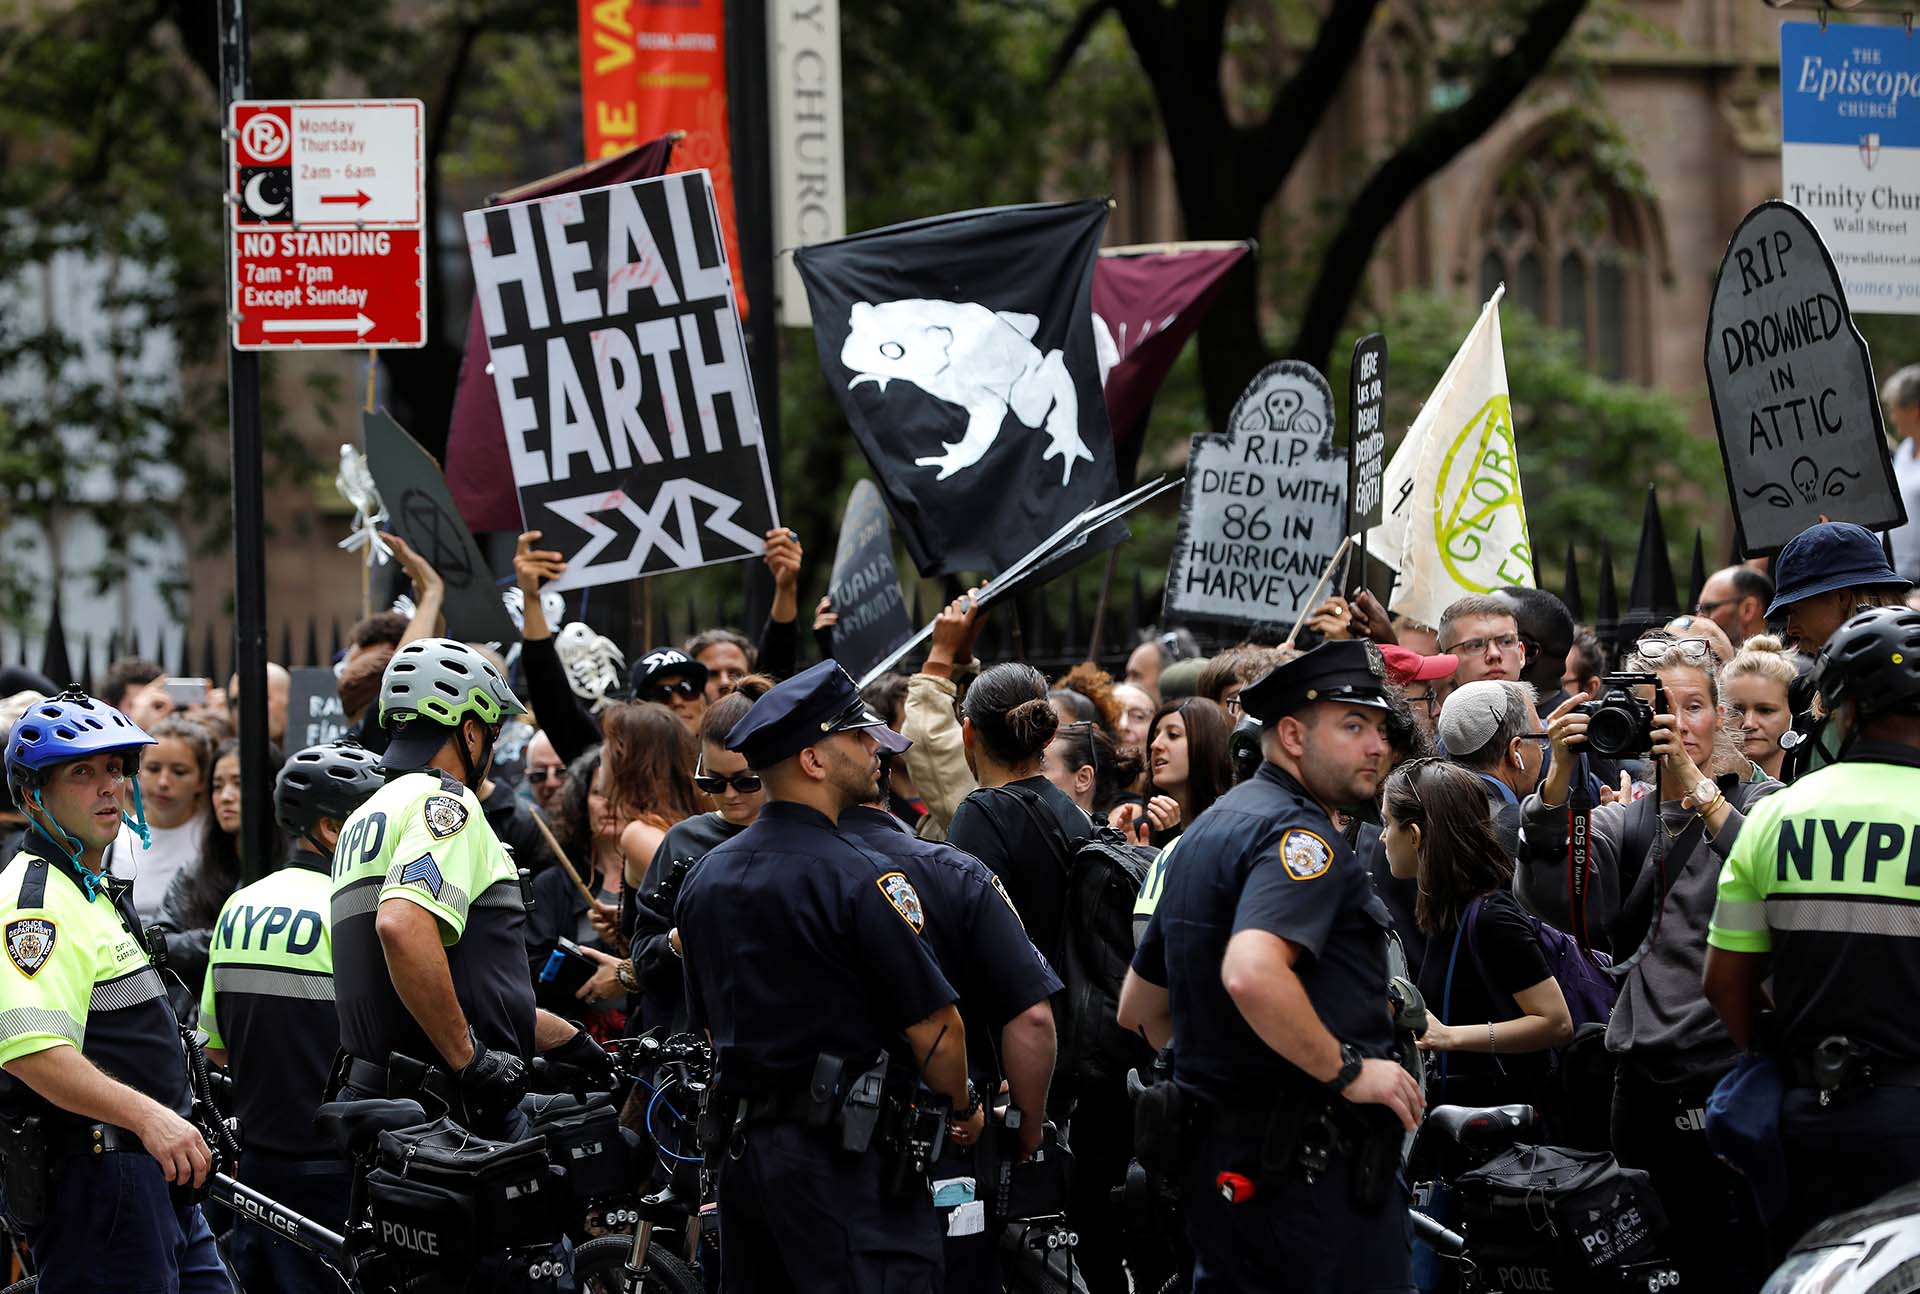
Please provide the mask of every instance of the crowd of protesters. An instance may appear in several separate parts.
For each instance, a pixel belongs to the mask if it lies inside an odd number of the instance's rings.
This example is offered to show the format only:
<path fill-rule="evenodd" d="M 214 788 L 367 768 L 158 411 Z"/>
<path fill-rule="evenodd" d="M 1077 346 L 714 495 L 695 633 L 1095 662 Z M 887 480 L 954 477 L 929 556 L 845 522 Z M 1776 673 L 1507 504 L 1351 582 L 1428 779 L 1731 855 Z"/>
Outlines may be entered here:
<path fill-rule="evenodd" d="M 1713 1155 L 1689 1120 L 1740 1051 L 1700 989 L 1717 878 L 1747 811 L 1800 772 L 1823 763 L 1805 678 L 1825 639 L 1859 606 L 1896 604 L 1911 595 L 1864 530 L 1823 524 L 1789 546 L 1770 575 L 1754 563 L 1714 573 L 1692 611 L 1634 632 L 1578 624 L 1552 594 L 1524 588 L 1460 598 L 1430 628 L 1389 615 L 1369 593 L 1327 599 L 1294 642 L 1242 641 L 1205 656 L 1185 629 L 1144 635 L 1118 678 L 1089 662 L 1050 679 L 1026 662 L 975 660 L 983 618 L 967 593 L 940 612 L 919 669 L 874 679 L 864 701 L 913 743 L 887 770 L 886 805 L 912 832 L 968 851 L 995 873 L 1041 954 L 1058 964 L 1067 898 L 1060 849 L 1105 823 L 1177 867 L 1172 842 L 1247 772 L 1233 755 L 1241 689 L 1318 642 L 1361 637 L 1378 644 L 1394 707 L 1377 820 L 1349 824 L 1431 1014 L 1429 1103 L 1534 1103 L 1564 1141 L 1607 1148 L 1650 1173 L 1671 1220 L 1681 1267 L 1726 1278 L 1730 1254 L 1748 1254 L 1755 1268 L 1724 1287 L 1755 1287 L 1769 1250 L 1739 1178 Z M 538 595 L 565 564 L 524 534 L 513 564 L 524 598 L 524 633 L 511 674 L 533 713 L 510 725 L 479 796 L 489 821 L 533 880 L 527 956 L 536 981 L 563 947 L 591 964 L 583 983 L 541 1001 L 603 1036 L 686 1025 L 680 964 L 669 948 L 674 890 L 704 853 L 754 822 L 766 797 L 761 781 L 725 740 L 756 698 L 797 668 L 800 544 L 780 530 L 767 543 L 775 598 L 756 639 L 722 626 L 635 653 L 629 676 L 610 688 L 581 687 Z M 175 1006 L 191 1019 L 219 908 L 239 883 L 240 772 L 232 687 L 191 695 L 148 659 L 113 661 L 98 691 L 156 738 L 138 773 L 152 845 L 125 838 L 112 859 L 186 989 Z M 1088 1287 L 1118 1291 L 1128 1241 L 1105 1197 L 1126 1169 L 1130 1135 L 1124 1093 L 1054 1086 L 1049 1111 L 1082 1127 L 1075 1208 Z M 392 539 L 413 591 L 412 613 L 378 612 L 355 625 L 335 672 L 355 739 L 378 751 L 384 735 L 371 704 L 387 662 L 402 644 L 440 633 L 444 587 L 430 565 Z M 1541 918 L 1631 962 L 1609 1022 L 1579 1037 L 1536 933 Z M 1617 668 L 1659 680 L 1651 749 L 1620 759 L 1581 758 L 1590 702 Z M 1575 912 L 1566 886 L 1568 804 L 1590 804 L 1593 881 Z M 277 766 L 287 727 L 287 672 L 270 665 L 267 720 Z M 15 672 L 0 728 L 54 686 Z M 0 803 L 0 862 L 12 854 L 22 819 Z M 1611 1088 L 1576 1090 L 1597 1064 L 1612 1072 Z M 823 599 L 812 628 L 828 644 L 834 608 Z"/>

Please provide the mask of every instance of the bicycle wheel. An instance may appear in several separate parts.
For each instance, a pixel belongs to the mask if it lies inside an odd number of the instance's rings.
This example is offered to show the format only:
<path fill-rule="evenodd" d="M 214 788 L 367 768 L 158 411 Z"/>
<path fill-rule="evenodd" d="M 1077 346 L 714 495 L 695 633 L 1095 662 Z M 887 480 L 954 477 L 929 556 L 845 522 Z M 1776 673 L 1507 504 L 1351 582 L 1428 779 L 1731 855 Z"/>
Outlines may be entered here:
<path fill-rule="evenodd" d="M 0 1294 L 30 1294 L 37 1289 L 37 1277 L 28 1277 L 19 1281 L 0 1289 Z"/>
<path fill-rule="evenodd" d="M 574 1271 L 582 1290 L 598 1294 L 624 1294 L 624 1267 L 634 1245 L 631 1236 L 615 1235 L 593 1239 L 575 1250 Z M 651 1294 L 705 1294 L 705 1288 L 699 1277 L 680 1259 L 656 1243 L 648 1247 L 647 1261 L 648 1271 L 640 1288 Z"/>

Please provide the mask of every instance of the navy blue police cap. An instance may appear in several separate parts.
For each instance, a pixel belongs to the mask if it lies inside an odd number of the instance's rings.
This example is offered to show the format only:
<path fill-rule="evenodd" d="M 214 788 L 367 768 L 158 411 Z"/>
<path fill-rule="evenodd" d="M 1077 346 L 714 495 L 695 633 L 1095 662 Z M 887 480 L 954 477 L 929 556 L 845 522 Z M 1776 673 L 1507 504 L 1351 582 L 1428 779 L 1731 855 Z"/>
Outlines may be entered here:
<path fill-rule="evenodd" d="M 1312 703 L 1329 702 L 1383 709 L 1391 709 L 1386 690 L 1386 666 L 1380 651 L 1370 640 L 1332 640 L 1275 667 L 1243 689 L 1238 698 L 1243 713 L 1269 724 Z"/>
<path fill-rule="evenodd" d="M 784 681 L 762 695 L 726 735 L 726 749 L 740 753 L 752 768 L 767 769 L 834 733 L 856 729 L 885 727 L 885 720 L 867 708 L 852 677 L 837 663 L 827 659 Z"/>

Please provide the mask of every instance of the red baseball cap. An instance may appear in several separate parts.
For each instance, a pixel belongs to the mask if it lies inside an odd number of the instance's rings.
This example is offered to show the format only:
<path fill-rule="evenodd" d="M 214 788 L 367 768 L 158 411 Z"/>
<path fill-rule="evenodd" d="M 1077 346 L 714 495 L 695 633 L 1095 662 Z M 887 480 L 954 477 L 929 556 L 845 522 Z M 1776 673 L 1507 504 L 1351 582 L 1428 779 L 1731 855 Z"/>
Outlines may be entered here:
<path fill-rule="evenodd" d="M 1389 677 L 1397 684 L 1405 685 L 1417 681 L 1431 681 L 1451 677 L 1458 669 L 1458 657 L 1450 654 L 1423 655 L 1395 644 L 1381 644 L 1379 648 L 1386 664 Z"/>

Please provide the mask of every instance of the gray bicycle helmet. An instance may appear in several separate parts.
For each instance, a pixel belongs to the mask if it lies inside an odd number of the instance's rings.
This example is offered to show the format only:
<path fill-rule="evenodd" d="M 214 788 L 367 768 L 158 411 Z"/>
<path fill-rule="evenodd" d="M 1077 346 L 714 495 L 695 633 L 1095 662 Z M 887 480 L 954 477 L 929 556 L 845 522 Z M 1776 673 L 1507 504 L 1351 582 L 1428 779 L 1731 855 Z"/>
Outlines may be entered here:
<path fill-rule="evenodd" d="M 341 822 L 385 783 L 378 755 L 354 743 L 341 742 L 311 746 L 290 756 L 279 772 L 273 793 L 276 822 L 295 840 L 307 836 L 324 817 Z"/>
<path fill-rule="evenodd" d="M 399 648 L 385 669 L 379 699 L 379 718 L 392 735 L 381 764 L 390 771 L 424 768 L 445 743 L 449 730 L 470 716 L 491 727 L 510 716 L 527 712 L 496 667 L 474 648 L 455 640 L 435 638 L 418 640 Z"/>

